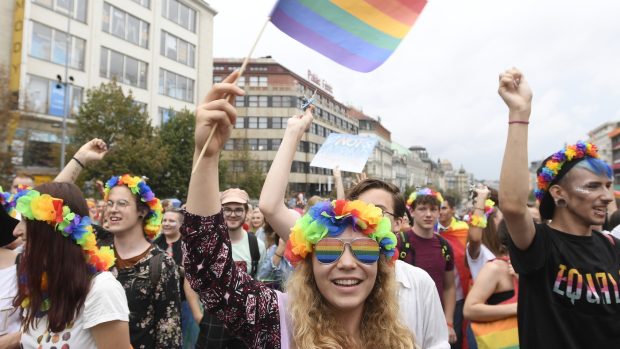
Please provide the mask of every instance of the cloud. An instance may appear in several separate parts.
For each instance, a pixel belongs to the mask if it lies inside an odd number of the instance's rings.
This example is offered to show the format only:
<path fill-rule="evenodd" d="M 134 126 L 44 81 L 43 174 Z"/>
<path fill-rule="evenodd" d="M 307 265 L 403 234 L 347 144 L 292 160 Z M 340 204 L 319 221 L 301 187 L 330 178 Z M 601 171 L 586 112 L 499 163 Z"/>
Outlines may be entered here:
<path fill-rule="evenodd" d="M 533 113 L 530 128 L 529 151 L 531 160 L 540 159 L 560 148 L 563 144 L 587 137 L 587 132 L 607 121 L 620 119 L 620 71 L 617 60 L 620 55 L 620 42 L 617 38 L 620 27 L 616 17 L 620 10 L 620 2 L 596 0 L 587 2 L 552 0 L 541 1 L 527 0 L 431 0 L 412 30 L 389 60 L 373 72 L 364 75 L 342 67 L 269 26 L 259 44 L 255 56 L 271 55 L 280 63 L 303 76 L 308 68 L 333 84 L 336 98 L 360 107 L 369 115 L 382 117 L 382 121 L 391 132 L 393 140 L 406 146 L 421 145 L 426 146 L 433 158 L 449 159 L 456 167 L 462 165 L 478 178 L 498 179 L 507 130 L 507 109 L 497 94 L 497 76 L 504 69 L 515 66 L 523 70 L 534 91 Z M 219 12 L 215 19 L 214 50 L 216 57 L 244 57 L 274 1 L 215 0 L 210 2 Z"/>

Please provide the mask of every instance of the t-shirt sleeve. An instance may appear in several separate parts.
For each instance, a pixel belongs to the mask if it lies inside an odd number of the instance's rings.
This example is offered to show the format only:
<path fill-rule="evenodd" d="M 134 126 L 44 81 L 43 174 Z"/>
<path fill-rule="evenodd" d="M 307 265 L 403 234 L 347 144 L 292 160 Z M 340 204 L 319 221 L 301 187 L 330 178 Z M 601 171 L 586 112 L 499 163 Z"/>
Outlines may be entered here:
<path fill-rule="evenodd" d="M 515 246 L 511 238 L 508 239 L 511 262 L 516 272 L 520 274 L 526 274 L 534 272 L 538 270 L 544 266 L 545 261 L 548 249 L 548 240 L 549 228 L 543 224 L 535 224 L 535 236 L 530 246 L 525 250 L 521 250 Z"/>
<path fill-rule="evenodd" d="M 119 320 L 128 322 L 129 311 L 125 292 L 122 286 L 114 277 L 110 272 L 103 272 L 95 277 L 92 287 L 85 300 L 83 316 L 85 329 L 91 328 L 102 323 Z"/>

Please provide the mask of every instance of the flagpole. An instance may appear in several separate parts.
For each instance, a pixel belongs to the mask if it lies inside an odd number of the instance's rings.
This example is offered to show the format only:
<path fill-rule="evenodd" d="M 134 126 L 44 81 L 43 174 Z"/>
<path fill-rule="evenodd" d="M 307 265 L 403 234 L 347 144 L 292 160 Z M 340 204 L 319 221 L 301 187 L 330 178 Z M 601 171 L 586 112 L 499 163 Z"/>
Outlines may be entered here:
<path fill-rule="evenodd" d="M 245 58 L 240 68 L 237 76 L 233 82 L 233 84 L 236 84 L 240 76 L 242 76 L 247 65 L 263 33 L 271 18 L 272 17 L 267 17 L 267 18 L 259 32 L 248 54 Z M 216 130 L 217 130 L 218 124 L 215 124 L 212 128 L 206 141 L 194 166 L 192 173 L 193 174 L 195 173 L 205 152 L 209 145 Z M 226 98 L 229 103 L 233 102 L 235 98 L 235 94 L 229 94 Z"/>

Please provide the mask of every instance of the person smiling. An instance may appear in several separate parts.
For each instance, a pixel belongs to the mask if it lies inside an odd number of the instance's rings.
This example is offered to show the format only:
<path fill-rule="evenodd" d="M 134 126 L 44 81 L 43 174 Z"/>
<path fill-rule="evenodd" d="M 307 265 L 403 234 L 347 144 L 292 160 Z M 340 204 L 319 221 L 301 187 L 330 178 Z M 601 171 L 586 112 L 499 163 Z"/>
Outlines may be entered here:
<path fill-rule="evenodd" d="M 519 275 L 518 321 L 520 348 L 615 348 L 620 342 L 620 300 L 618 293 L 620 262 L 620 241 L 590 228 L 604 223 L 608 205 L 613 199 L 612 170 L 599 156 L 595 145 L 583 142 L 569 145 L 545 159 L 537 172 L 537 188 L 534 193 L 540 204 L 539 209 L 542 219 L 551 221 L 546 224 L 535 224 L 527 207 L 529 180 L 527 146 L 531 108 L 532 92 L 522 73 L 514 68 L 500 74 L 499 93 L 509 109 L 508 134 L 500 178 L 499 202 L 510 236 L 509 246 L 512 264 Z"/>
<path fill-rule="evenodd" d="M 389 264 L 395 251 L 396 239 L 390 229 L 389 219 L 383 217 L 381 209 L 363 202 L 342 200 L 318 204 L 299 220 L 293 229 L 285 251 L 286 256 L 298 266 L 287 285 L 288 295 L 271 289 L 256 281 L 236 266 L 232 259 L 228 231 L 218 196 L 218 157 L 231 132 L 236 119 L 236 109 L 223 97 L 228 94 L 239 96 L 245 92 L 234 85 L 238 72 L 234 72 L 221 83 L 215 84 L 197 110 L 196 123 L 194 164 L 196 168 L 190 179 L 187 204 L 182 232 L 185 255 L 185 267 L 190 284 L 200 295 L 208 310 L 224 321 L 228 329 L 253 348 L 414 348 L 413 336 L 399 320 L 393 271 Z M 211 141 L 198 165 L 201 150 L 211 130 L 216 127 Z"/>

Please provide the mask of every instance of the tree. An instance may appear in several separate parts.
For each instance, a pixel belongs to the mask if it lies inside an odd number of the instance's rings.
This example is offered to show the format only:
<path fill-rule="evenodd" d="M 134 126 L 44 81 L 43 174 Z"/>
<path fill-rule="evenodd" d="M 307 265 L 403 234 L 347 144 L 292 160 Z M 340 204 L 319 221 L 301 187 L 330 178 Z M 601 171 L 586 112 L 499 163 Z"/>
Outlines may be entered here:
<path fill-rule="evenodd" d="M 14 97 L 9 88 L 9 83 L 8 70 L 6 66 L 0 64 L 0 152 L 0 186 L 4 186 L 4 190 L 8 190 L 8 186 L 15 170 L 12 161 L 13 154 L 10 142 L 16 127 L 20 112 L 16 110 L 16 106 L 14 102 Z"/>
<path fill-rule="evenodd" d="M 231 152 L 230 161 L 228 162 L 232 162 L 232 167 L 226 166 L 225 171 L 221 172 L 225 175 L 220 174 L 220 180 L 224 179 L 224 183 L 221 183 L 221 188 L 238 187 L 245 190 L 251 198 L 258 198 L 262 189 L 263 184 L 265 180 L 265 169 L 261 167 L 258 161 L 250 154 L 249 150 L 246 145 L 244 149 Z"/>
<path fill-rule="evenodd" d="M 108 144 L 109 152 L 102 161 L 86 168 L 80 180 L 100 179 L 104 181 L 113 175 L 119 175 L 125 173 L 150 177 L 149 184 L 153 186 L 153 190 L 157 193 L 156 188 L 153 184 L 157 183 L 166 172 L 170 158 L 168 148 L 163 146 L 159 138 L 159 132 L 151 126 L 147 113 L 141 110 L 140 106 L 135 104 L 131 92 L 126 96 L 117 82 L 113 81 L 109 83 L 102 83 L 99 87 L 87 90 L 87 101 L 81 105 L 76 120 L 76 126 L 73 143 L 76 148 L 80 146 L 93 138 L 100 138 Z"/>

